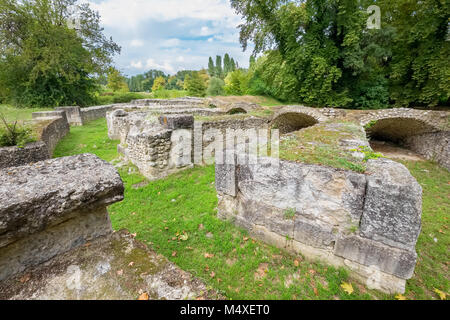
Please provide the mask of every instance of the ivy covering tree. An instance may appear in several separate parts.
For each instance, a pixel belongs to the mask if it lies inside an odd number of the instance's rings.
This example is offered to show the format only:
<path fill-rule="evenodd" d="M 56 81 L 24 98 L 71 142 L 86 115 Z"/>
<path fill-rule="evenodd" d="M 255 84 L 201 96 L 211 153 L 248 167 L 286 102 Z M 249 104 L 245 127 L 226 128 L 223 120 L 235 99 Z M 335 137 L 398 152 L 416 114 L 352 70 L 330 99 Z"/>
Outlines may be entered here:
<path fill-rule="evenodd" d="M 91 10 L 88 3 L 79 3 L 75 0 L 0 0 L 0 100 L 22 106 L 45 106 L 76 105 L 85 106 L 95 102 L 95 94 L 98 88 L 97 78 L 106 74 L 111 64 L 113 55 L 120 52 L 120 47 L 111 39 L 105 37 L 99 23 L 100 19 L 98 13 Z"/>
<path fill-rule="evenodd" d="M 449 2 L 428 0 L 421 1 L 399 0 L 395 1 L 355 0 L 310 0 L 298 1 L 276 0 L 231 0 L 232 7 L 246 20 L 240 27 L 240 41 L 245 51 L 250 41 L 254 43 L 254 55 L 263 55 L 255 62 L 251 62 L 249 92 L 270 95 L 285 101 L 295 101 L 319 106 L 365 108 L 386 108 L 391 103 L 401 106 L 448 104 L 450 93 L 450 74 L 448 30 Z M 380 6 L 383 14 L 381 29 L 367 29 L 368 14 L 366 9 L 373 4 Z"/>

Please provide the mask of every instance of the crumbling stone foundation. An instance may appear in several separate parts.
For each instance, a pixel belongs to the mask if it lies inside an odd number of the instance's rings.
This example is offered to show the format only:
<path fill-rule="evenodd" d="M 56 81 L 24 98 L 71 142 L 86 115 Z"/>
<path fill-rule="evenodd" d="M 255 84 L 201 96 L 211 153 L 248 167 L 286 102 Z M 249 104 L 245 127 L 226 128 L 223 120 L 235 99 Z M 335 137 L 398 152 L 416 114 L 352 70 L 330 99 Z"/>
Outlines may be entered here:
<path fill-rule="evenodd" d="M 351 270 L 352 276 L 366 284 L 370 289 L 377 289 L 389 293 L 404 293 L 406 280 L 412 278 L 417 258 L 415 247 L 421 228 L 422 198 L 422 190 L 420 186 L 403 165 L 386 159 L 369 160 L 367 173 L 363 174 L 326 167 L 260 157 L 257 164 L 216 164 L 216 185 L 219 201 L 219 217 L 229 220 L 248 230 L 253 237 L 296 253 L 300 253 L 313 260 L 320 260 L 338 267 L 345 267 Z"/>

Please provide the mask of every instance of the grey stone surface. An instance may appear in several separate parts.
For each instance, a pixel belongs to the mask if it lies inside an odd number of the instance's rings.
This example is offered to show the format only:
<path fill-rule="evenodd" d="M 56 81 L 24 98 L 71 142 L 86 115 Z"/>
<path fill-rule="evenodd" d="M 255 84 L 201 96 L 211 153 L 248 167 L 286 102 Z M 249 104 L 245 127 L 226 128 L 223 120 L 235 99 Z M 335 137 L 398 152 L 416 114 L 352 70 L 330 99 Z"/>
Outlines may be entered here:
<path fill-rule="evenodd" d="M 240 165 L 237 175 L 239 190 L 244 197 L 255 200 L 270 206 L 274 206 L 283 210 L 293 209 L 301 215 L 310 219 L 316 219 L 326 224 L 334 226 L 344 231 L 359 222 L 363 210 L 365 187 L 365 175 L 324 167 L 284 161 L 280 161 L 279 167 L 264 163 L 253 165 Z M 218 168 L 220 176 L 221 168 Z"/>
<path fill-rule="evenodd" d="M 44 142 L 40 141 L 41 142 L 31 143 L 22 148 L 15 147 L 4 147 L 0 148 L 0 169 L 15 167 L 21 166 L 45 160 L 49 159 L 50 157 L 48 149 Z"/>
<path fill-rule="evenodd" d="M 194 124 L 194 117 L 191 115 L 182 115 L 176 114 L 174 115 L 164 115 L 159 117 L 160 124 L 167 128 L 172 130 L 181 129 L 189 129 L 193 128 Z"/>
<path fill-rule="evenodd" d="M 337 237 L 337 233 L 333 232 L 333 227 L 325 224 L 320 224 L 315 221 L 311 221 L 307 219 L 297 216 L 294 221 L 294 240 L 316 248 L 324 249 L 333 247 Z"/>
<path fill-rule="evenodd" d="M 52 157 L 53 152 L 57 145 L 70 131 L 70 126 L 65 116 L 59 116 L 61 117 L 39 118 L 34 120 L 38 133 L 39 140 L 43 141 L 47 146 L 49 152 Z"/>
<path fill-rule="evenodd" d="M 76 106 L 67 106 L 65 107 L 58 107 L 54 110 L 66 112 L 65 113 L 69 124 L 75 126 L 79 126 L 83 125 L 83 123 L 80 112 L 80 107 Z"/>
<path fill-rule="evenodd" d="M 384 272 L 394 275 L 403 279 L 410 279 L 413 275 L 416 264 L 417 254 L 413 251 L 408 251 L 387 246 L 375 241 L 366 239 L 357 236 L 341 237 L 336 241 L 335 253 L 336 255 L 359 263 L 368 267 L 373 266 Z"/>
<path fill-rule="evenodd" d="M 407 147 L 425 157 L 426 159 L 438 162 L 442 166 L 450 171 L 450 131 L 443 131 L 441 132 L 424 134 L 420 135 L 415 135 L 407 138 L 404 142 Z"/>
<path fill-rule="evenodd" d="M 0 226 L 0 249 L 20 239 L 42 231 L 76 217 L 81 213 L 104 207 L 123 199 L 124 188 L 121 178 L 113 166 L 93 155 L 86 154 L 38 162 L 32 165 L 6 169 L 0 171 Z"/>
<path fill-rule="evenodd" d="M 41 231 L 20 239 L 4 247 L 0 248 L 0 281 L 23 271 L 29 267 L 36 266 L 58 255 L 80 246 L 96 238 L 112 233 L 111 225 L 108 213 L 104 207 L 87 212 L 78 212 L 70 219 L 56 225 L 47 227 Z"/>
<path fill-rule="evenodd" d="M 364 208 L 364 212 L 361 222 L 361 235 L 366 238 L 375 240 L 391 246 L 410 250 L 414 249 L 421 230 L 422 198 L 422 188 L 403 165 L 387 159 L 380 159 L 376 160 L 369 160 L 368 165 L 368 181 Z"/>
<path fill-rule="evenodd" d="M 190 300 L 200 299 L 204 300 L 223 299 L 218 293 L 206 286 L 204 282 L 179 268 L 162 256 L 151 250 L 144 244 L 135 239 L 127 231 L 120 231 L 94 240 L 83 246 L 75 248 L 63 254 L 58 255 L 45 263 L 29 268 L 7 280 L 0 282 L 0 300 L 136 300 L 144 292 L 148 294 L 150 300 Z M 27 281 L 20 280 L 25 278 Z"/>

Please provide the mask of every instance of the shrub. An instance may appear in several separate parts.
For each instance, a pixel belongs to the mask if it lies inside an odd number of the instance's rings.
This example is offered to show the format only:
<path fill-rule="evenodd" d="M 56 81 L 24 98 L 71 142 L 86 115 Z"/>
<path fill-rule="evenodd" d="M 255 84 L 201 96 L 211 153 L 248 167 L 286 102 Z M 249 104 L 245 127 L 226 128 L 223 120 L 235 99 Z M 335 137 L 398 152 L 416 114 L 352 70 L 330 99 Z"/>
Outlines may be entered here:
<path fill-rule="evenodd" d="M 17 120 L 13 123 L 8 123 L 3 115 L 0 115 L 0 117 L 2 124 L 0 128 L 0 147 L 17 146 L 21 148 L 27 144 L 36 141 L 36 139 L 31 128 L 23 125 L 19 125 Z"/>
<path fill-rule="evenodd" d="M 220 96 L 225 94 L 224 85 L 225 87 L 225 82 L 221 79 L 216 77 L 212 77 L 209 82 L 209 85 L 207 91 L 207 95 L 212 96 Z"/>
<path fill-rule="evenodd" d="M 128 92 L 126 93 L 121 93 L 119 94 L 114 96 L 112 100 L 112 103 L 127 103 L 137 99 L 143 99 L 146 97 L 143 95 L 138 93 Z"/>

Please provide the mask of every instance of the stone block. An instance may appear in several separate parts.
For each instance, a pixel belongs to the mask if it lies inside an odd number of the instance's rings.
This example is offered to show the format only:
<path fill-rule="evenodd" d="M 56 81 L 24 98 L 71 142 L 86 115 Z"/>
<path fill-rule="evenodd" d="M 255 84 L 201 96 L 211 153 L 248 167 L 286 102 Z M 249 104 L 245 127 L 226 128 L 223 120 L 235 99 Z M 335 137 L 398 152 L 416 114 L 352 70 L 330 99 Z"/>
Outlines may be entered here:
<path fill-rule="evenodd" d="M 186 115 L 180 114 L 182 115 L 173 114 L 175 115 L 164 115 L 159 117 L 159 120 L 161 124 L 162 125 L 169 129 L 173 130 L 180 129 L 190 129 L 194 127 L 194 117 L 191 115 Z"/>
<path fill-rule="evenodd" d="M 361 235 L 366 238 L 381 242 L 387 245 L 408 250 L 414 250 L 421 228 L 422 200 L 422 188 L 403 165 L 387 159 L 379 159 L 368 161 L 368 182 L 364 209 L 361 224 Z"/>
<path fill-rule="evenodd" d="M 362 238 L 358 236 L 341 237 L 336 241 L 335 254 L 341 257 L 368 267 L 375 267 L 379 270 L 386 273 L 391 274 L 403 279 L 410 279 L 413 275 L 417 258 L 417 254 L 413 251 L 408 251 L 387 246 L 372 240 Z"/>
<path fill-rule="evenodd" d="M 85 154 L 72 157 L 61 158 L 38 162 L 30 166 L 24 166 L 0 171 L 0 226 L 0 249 L 24 238 L 71 219 L 82 213 L 105 207 L 123 199 L 124 188 L 121 178 L 113 166 L 93 155 Z"/>

